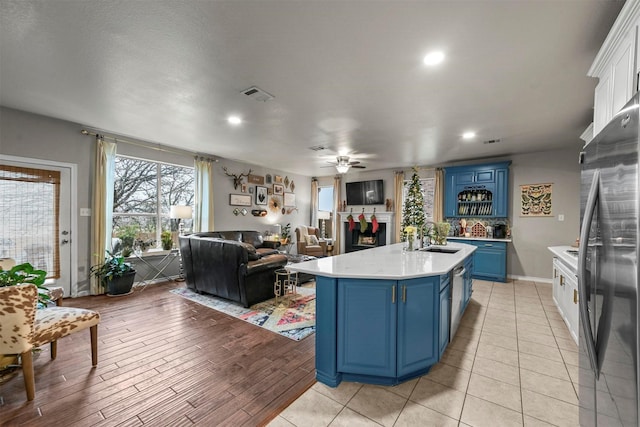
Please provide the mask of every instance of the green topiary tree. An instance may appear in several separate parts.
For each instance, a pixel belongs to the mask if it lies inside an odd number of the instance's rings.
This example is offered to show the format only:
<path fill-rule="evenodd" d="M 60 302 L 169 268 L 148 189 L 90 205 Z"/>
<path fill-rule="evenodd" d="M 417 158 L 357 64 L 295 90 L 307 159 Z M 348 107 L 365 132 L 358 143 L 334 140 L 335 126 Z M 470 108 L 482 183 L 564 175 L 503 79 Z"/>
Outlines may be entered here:
<path fill-rule="evenodd" d="M 416 227 L 418 234 L 425 227 L 426 219 L 424 211 L 424 200 L 419 176 L 417 167 L 412 167 L 413 173 L 411 180 L 408 184 L 408 192 L 404 202 L 402 218 L 402 226 L 400 231 L 402 235 L 401 241 L 406 241 L 406 234 L 404 230 L 408 226 L 412 226 Z"/>

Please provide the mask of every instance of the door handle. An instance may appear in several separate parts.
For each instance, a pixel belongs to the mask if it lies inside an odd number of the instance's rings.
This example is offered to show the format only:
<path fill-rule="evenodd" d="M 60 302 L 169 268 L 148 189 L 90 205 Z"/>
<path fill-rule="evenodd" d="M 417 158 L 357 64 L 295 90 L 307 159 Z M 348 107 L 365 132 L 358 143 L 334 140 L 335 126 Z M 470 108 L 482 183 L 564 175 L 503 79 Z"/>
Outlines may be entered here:
<path fill-rule="evenodd" d="M 406 287 L 407 289 L 406 285 L 403 285 L 402 288 L 402 302 L 405 303 L 406 303 Z"/>
<path fill-rule="evenodd" d="M 61 241 L 61 245 L 64 245 L 69 243 L 69 240 L 65 239 L 64 239 Z"/>
<path fill-rule="evenodd" d="M 562 275 L 560 275 L 560 286 L 564 286 L 565 282 L 564 284 L 564 276 Z"/>
<path fill-rule="evenodd" d="M 69 232 L 65 230 L 64 229 L 61 233 L 61 234 L 66 236 L 67 234 L 68 236 Z"/>
<path fill-rule="evenodd" d="M 586 262 L 589 233 L 597 204 L 599 199 L 599 180 L 600 170 L 595 170 L 586 204 L 584 218 L 580 235 L 578 269 L 579 310 L 581 322 L 585 336 L 586 347 L 591 366 L 596 378 L 599 378 L 599 370 L 597 360 L 597 356 L 587 303 L 588 299 L 586 288 L 586 280 L 587 269 Z"/>
<path fill-rule="evenodd" d="M 392 304 L 395 304 L 396 300 L 396 288 L 395 284 L 392 288 Z"/>

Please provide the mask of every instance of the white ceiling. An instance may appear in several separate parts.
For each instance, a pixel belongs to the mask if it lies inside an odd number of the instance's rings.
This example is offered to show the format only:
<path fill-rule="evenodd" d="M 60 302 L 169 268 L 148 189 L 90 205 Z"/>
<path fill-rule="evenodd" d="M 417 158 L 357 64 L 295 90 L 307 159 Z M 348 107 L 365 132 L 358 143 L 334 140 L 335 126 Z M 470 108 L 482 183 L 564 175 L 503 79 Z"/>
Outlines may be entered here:
<path fill-rule="evenodd" d="M 322 167 L 343 148 L 370 170 L 417 165 L 438 165 L 448 162 L 581 145 L 579 137 L 592 120 L 593 90 L 597 82 L 585 75 L 623 3 L 619 1 L 296 1 L 262 0 L 200 1 L 0 0 L 0 105 L 68 120 L 111 133 L 307 175 L 332 175 L 336 170 Z M 435 48 L 446 52 L 445 62 L 434 68 L 423 67 L 421 57 Z M 260 103 L 240 93 L 254 84 L 275 96 L 274 100 Z M 234 128 L 225 121 L 231 112 L 243 116 L 244 124 Z M 475 130 L 479 136 L 471 142 L 460 139 L 465 130 Z M 333 149 L 315 153 L 308 148 L 319 144 Z M 498 138 L 502 141 L 488 146 L 482 141 Z"/>

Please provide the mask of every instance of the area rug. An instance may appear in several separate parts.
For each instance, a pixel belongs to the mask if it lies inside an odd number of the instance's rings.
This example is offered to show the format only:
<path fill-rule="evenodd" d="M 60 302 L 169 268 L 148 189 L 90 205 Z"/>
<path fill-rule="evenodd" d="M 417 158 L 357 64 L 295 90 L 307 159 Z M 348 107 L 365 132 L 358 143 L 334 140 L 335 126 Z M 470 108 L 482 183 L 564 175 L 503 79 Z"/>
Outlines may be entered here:
<path fill-rule="evenodd" d="M 187 288 L 179 288 L 169 291 L 173 293 L 195 302 L 279 334 L 293 340 L 299 341 L 315 332 L 316 293 L 314 287 L 305 286 L 297 288 L 297 293 L 277 298 L 277 305 L 275 298 L 259 303 L 247 308 L 237 303 L 210 295 L 197 293 Z"/>

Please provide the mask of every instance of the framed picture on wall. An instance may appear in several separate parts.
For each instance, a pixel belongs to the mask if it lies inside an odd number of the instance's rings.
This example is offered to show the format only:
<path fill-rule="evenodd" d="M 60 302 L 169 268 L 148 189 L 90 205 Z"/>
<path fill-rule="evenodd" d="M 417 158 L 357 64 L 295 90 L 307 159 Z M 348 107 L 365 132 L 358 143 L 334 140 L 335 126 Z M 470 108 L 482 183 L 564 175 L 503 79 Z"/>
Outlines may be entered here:
<path fill-rule="evenodd" d="M 247 194 L 230 194 L 230 199 L 229 204 L 232 206 L 251 206 L 252 202 L 251 201 L 251 195 Z"/>
<path fill-rule="evenodd" d="M 283 195 L 284 193 L 284 186 L 280 184 L 274 184 L 273 187 L 273 194 L 276 195 Z"/>
<path fill-rule="evenodd" d="M 286 207 L 295 207 L 295 194 L 293 193 L 286 192 L 285 194 L 284 192 L 283 205 Z"/>
<path fill-rule="evenodd" d="M 256 186 L 256 193 L 255 197 L 256 197 L 255 201 L 256 205 L 266 205 L 268 201 L 268 195 L 267 188 L 262 186 Z"/>

